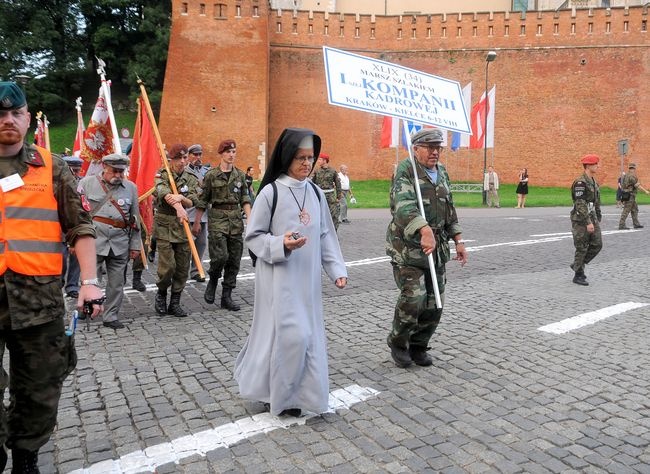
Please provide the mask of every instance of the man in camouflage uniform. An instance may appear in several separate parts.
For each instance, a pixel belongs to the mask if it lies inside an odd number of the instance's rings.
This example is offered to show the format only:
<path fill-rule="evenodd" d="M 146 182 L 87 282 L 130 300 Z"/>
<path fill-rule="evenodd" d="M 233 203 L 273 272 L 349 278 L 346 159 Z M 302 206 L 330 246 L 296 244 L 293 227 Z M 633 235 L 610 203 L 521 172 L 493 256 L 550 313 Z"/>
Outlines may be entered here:
<path fill-rule="evenodd" d="M 411 162 L 408 158 L 399 164 L 392 182 L 390 197 L 392 219 L 387 230 L 387 253 L 391 258 L 394 278 L 400 291 L 394 314 L 392 329 L 387 339 L 393 359 L 398 367 L 407 367 L 414 363 L 421 366 L 429 366 L 434 362 L 427 353 L 429 341 L 438 326 L 443 309 L 436 307 L 434 290 L 428 263 L 428 255 L 432 254 L 441 301 L 444 305 L 445 265 L 450 259 L 449 238 L 453 239 L 456 245 L 456 259 L 463 265 L 468 261 L 450 189 L 450 182 L 445 168 L 438 163 L 442 147 L 443 135 L 439 129 L 426 129 L 415 133 L 412 138 L 413 150 L 418 175 L 416 179 Z M 415 180 L 418 179 L 426 217 L 421 216 L 416 195 Z"/>
<path fill-rule="evenodd" d="M 312 179 L 313 182 L 322 189 L 325 194 L 328 204 L 332 220 L 336 230 L 338 230 L 340 209 L 340 201 L 343 196 L 343 193 L 340 180 L 337 172 L 329 166 L 330 156 L 321 152 L 319 159 L 320 168 L 316 171 Z"/>
<path fill-rule="evenodd" d="M 174 194 L 171 187 L 169 175 L 165 169 L 161 170 L 155 181 L 156 207 L 153 234 L 157 242 L 158 260 L 158 266 L 157 271 L 158 279 L 156 283 L 158 290 L 155 300 L 155 310 L 160 315 L 168 314 L 178 317 L 186 317 L 187 314 L 180 304 L 181 295 L 186 283 L 190 263 L 191 253 L 183 222 L 188 222 L 188 217 L 185 209 L 197 205 L 201 191 L 198 181 L 194 175 L 185 171 L 188 155 L 186 146 L 182 144 L 177 144 L 172 146 L 169 152 L 170 168 L 179 194 Z M 171 294 L 169 305 L 167 307 L 167 291 L 171 285 Z"/>
<path fill-rule="evenodd" d="M 638 189 L 639 189 L 649 195 L 649 191 L 642 187 L 638 180 L 635 163 L 631 163 L 627 166 L 629 170 L 623 179 L 621 185 L 622 193 L 628 193 L 628 200 L 622 199 L 623 205 L 623 210 L 619 222 L 619 230 L 625 230 L 629 229 L 626 225 L 626 220 L 629 214 L 631 213 L 634 228 L 637 229 L 643 228 L 638 219 L 638 205 L 636 201 L 636 196 Z"/>
<path fill-rule="evenodd" d="M 103 170 L 101 174 L 85 177 L 79 183 L 79 191 L 90 203 L 91 213 L 97 236 L 96 243 L 97 263 L 100 268 L 105 263 L 107 276 L 105 309 L 103 316 L 103 325 L 115 330 L 125 327 L 118 317 L 124 294 L 125 275 L 129 260 L 139 258 L 140 252 L 138 191 L 135 184 L 125 178 L 125 173 L 130 161 L 127 156 L 119 154 L 110 154 L 102 158 Z"/>
<path fill-rule="evenodd" d="M 247 219 L 250 215 L 251 201 L 246 184 L 245 173 L 234 166 L 236 155 L 236 144 L 234 140 L 229 139 L 221 142 L 218 148 L 220 164 L 206 173 L 203 183 L 203 192 L 199 201 L 195 218 L 195 227 L 208 207 L 208 244 L 210 259 L 209 278 L 204 295 L 205 301 L 210 304 L 214 303 L 218 280 L 223 272 L 221 307 L 236 312 L 241 308 L 232 299 L 232 291 L 236 286 L 236 278 L 239 271 L 243 247 L 243 235 L 244 227 L 242 217 L 242 209 Z"/>
<path fill-rule="evenodd" d="M 4 470 L 7 460 L 7 448 L 12 450 L 13 473 L 38 473 L 38 450 L 48 442 L 56 424 L 57 412 L 63 381 L 74 368 L 76 361 L 73 336 L 66 336 L 64 330 L 65 309 L 62 292 L 61 271 L 62 265 L 61 234 L 74 250 L 80 266 L 81 282 L 77 306 L 102 297 L 96 276 L 94 230 L 87 206 L 77 192 L 76 182 L 65 161 L 45 149 L 24 143 L 31 119 L 23 92 L 15 82 L 0 82 L 0 176 L 17 178 L 3 185 L 3 199 L 0 205 L 0 227 L 2 251 L 0 255 L 0 359 L 7 348 L 9 353 L 8 369 L 11 377 L 0 367 L 0 398 L 4 398 L 4 390 L 9 386 L 10 403 L 8 408 L 0 402 L 0 473 Z M 93 305 L 93 317 L 101 312 L 101 305 Z"/>
<path fill-rule="evenodd" d="M 599 224 L 602 218 L 600 206 L 600 194 L 599 187 L 594 177 L 598 169 L 599 157 L 593 154 L 589 154 L 580 159 L 585 172 L 579 177 L 575 179 L 572 185 L 572 198 L 574 206 L 571 212 L 572 231 L 575 250 L 574 262 L 570 266 L 575 272 L 573 282 L 579 285 L 585 286 L 589 284 L 586 279 L 584 268 L 602 249 L 601 229 Z"/>

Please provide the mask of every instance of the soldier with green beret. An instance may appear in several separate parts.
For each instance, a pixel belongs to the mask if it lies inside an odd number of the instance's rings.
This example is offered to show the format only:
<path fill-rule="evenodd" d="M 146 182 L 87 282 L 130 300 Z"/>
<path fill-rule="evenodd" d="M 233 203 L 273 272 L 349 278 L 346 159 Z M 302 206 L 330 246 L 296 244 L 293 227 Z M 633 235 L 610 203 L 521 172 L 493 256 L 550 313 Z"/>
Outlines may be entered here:
<path fill-rule="evenodd" d="M 343 195 L 340 179 L 337 172 L 329 164 L 330 158 L 328 154 L 320 153 L 318 161 L 320 165 L 319 169 L 315 172 L 312 179 L 313 183 L 320 187 L 325 194 L 332 220 L 336 229 L 338 231 L 340 211 L 340 201 Z"/>
<path fill-rule="evenodd" d="M 190 264 L 191 252 L 183 222 L 189 222 L 186 209 L 196 205 L 201 193 L 201 188 L 196 177 L 185 170 L 188 158 L 187 147 L 182 144 L 176 144 L 169 149 L 170 168 L 178 193 L 174 195 L 170 182 L 169 175 L 165 169 L 161 170 L 155 180 L 155 193 L 156 199 L 153 235 L 156 239 L 158 255 L 157 281 L 158 291 L 155 298 L 155 311 L 161 315 L 169 314 L 178 317 L 186 317 L 187 313 L 180 304 L 181 295 L 186 283 Z M 169 304 L 167 306 L 167 293 L 171 286 L 171 293 Z"/>
<path fill-rule="evenodd" d="M 203 183 L 203 191 L 199 204 L 197 204 L 196 221 L 200 221 L 204 211 L 208 208 L 208 246 L 210 258 L 209 278 L 204 295 L 205 301 L 210 304 L 214 303 L 217 283 L 223 272 L 221 308 L 236 312 L 241 308 L 232 299 L 232 291 L 236 286 L 236 278 L 239 271 L 243 247 L 243 236 L 244 226 L 242 218 L 242 210 L 248 220 L 251 208 L 251 199 L 248 192 L 245 173 L 234 166 L 236 155 L 236 142 L 230 138 L 221 142 L 218 148 L 220 159 L 220 165 L 211 169 L 205 175 Z"/>
<path fill-rule="evenodd" d="M 575 273 L 573 282 L 579 285 L 585 286 L 589 285 L 584 272 L 585 265 L 595 258 L 602 248 L 602 241 L 600 223 L 602 217 L 600 205 L 600 190 L 595 178 L 600 160 L 598 156 L 593 154 L 587 154 L 581 160 L 584 170 L 583 174 L 574 180 L 572 187 L 572 198 L 574 205 L 571 211 L 572 232 L 575 249 L 574 261 L 570 266 Z"/>
<path fill-rule="evenodd" d="M 428 263 L 428 255 L 432 254 L 441 300 L 444 304 L 445 265 L 450 259 L 449 239 L 453 239 L 456 246 L 456 258 L 463 266 L 467 260 L 467 254 L 461 235 L 461 230 L 452 198 L 450 180 L 445 169 L 439 162 L 443 139 L 442 132 L 437 129 L 425 129 L 414 134 L 412 138 L 413 151 L 416 163 L 417 177 L 409 159 L 402 161 L 397 168 L 391 184 L 390 199 L 392 219 L 387 230 L 387 253 L 391 258 L 394 278 L 400 291 L 394 314 L 392 329 L 387 338 L 392 357 L 398 367 L 407 367 L 414 363 L 421 366 L 430 366 L 434 362 L 427 353 L 429 341 L 438 326 L 443 309 L 436 307 L 435 294 Z M 416 192 L 416 179 L 420 186 L 425 216 L 420 213 Z"/>
<path fill-rule="evenodd" d="M 75 179 L 64 161 L 44 148 L 24 143 L 31 119 L 24 92 L 13 82 L 0 82 L 0 175 L 6 177 L 3 184 L 3 199 L 0 205 L 0 243 L 3 247 L 0 253 L 0 355 L 8 349 L 10 378 L 6 371 L 0 367 L 0 399 L 8 385 L 11 402 L 9 410 L 0 402 L 0 472 L 4 470 L 7 460 L 7 448 L 12 450 L 12 472 L 38 472 L 38 451 L 48 441 L 56 424 L 58 405 L 64 380 L 75 367 L 74 335 L 65 334 L 65 308 L 63 299 L 61 274 L 63 259 L 61 235 L 74 250 L 80 265 L 81 279 L 77 307 L 102 297 L 96 276 L 94 230 L 87 206 L 78 193 Z M 93 304 L 92 316 L 96 317 L 102 310 L 101 304 Z"/>

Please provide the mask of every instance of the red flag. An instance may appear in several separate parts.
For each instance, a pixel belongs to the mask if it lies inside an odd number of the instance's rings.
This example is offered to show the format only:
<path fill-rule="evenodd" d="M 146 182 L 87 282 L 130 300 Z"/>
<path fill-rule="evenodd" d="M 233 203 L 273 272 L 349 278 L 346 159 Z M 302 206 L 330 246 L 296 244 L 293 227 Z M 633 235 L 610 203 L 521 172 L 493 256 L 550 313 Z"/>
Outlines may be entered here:
<path fill-rule="evenodd" d="M 34 138 L 34 142 L 38 147 L 46 148 L 45 128 L 45 124 L 42 116 L 42 112 L 39 111 L 36 115 L 36 128 Z"/>
<path fill-rule="evenodd" d="M 471 113 L 471 122 L 472 134 L 470 137 L 469 149 L 480 149 L 484 147 L 485 133 L 485 122 L 488 111 L 488 105 L 485 93 L 483 93 L 480 99 L 473 107 Z"/>
<path fill-rule="evenodd" d="M 85 174 L 92 161 L 99 161 L 102 157 L 114 152 L 113 137 L 106 99 L 102 90 L 100 87 L 99 96 L 96 105 L 88 126 L 84 133 L 80 156 L 84 161 L 81 172 Z"/>
<path fill-rule="evenodd" d="M 73 156 L 80 157 L 83 140 L 84 136 L 85 128 L 83 121 L 83 117 L 81 111 L 81 103 L 79 98 L 76 106 L 78 123 L 77 124 L 77 129 L 74 142 L 73 149 Z"/>
<path fill-rule="evenodd" d="M 381 148 L 396 148 L 400 146 L 399 139 L 400 135 L 399 124 L 399 119 L 393 117 L 385 116 L 382 123 L 381 138 L 380 144 Z"/>
<path fill-rule="evenodd" d="M 135 126 L 131 156 L 131 162 L 129 179 L 135 183 L 137 187 L 139 196 L 143 196 L 153 188 L 155 176 L 161 166 L 160 156 L 151 123 L 146 112 L 141 96 L 138 100 L 138 114 Z M 153 197 L 150 195 L 140 202 L 140 213 L 143 221 L 149 233 L 151 233 L 153 224 Z"/>

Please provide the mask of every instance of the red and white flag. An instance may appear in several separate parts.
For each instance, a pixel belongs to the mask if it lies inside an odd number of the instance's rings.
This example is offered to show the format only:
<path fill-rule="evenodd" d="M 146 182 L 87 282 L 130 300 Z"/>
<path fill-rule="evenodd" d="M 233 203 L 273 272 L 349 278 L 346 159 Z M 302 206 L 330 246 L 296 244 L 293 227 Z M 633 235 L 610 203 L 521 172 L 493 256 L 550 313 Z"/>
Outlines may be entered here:
<path fill-rule="evenodd" d="M 381 148 L 396 148 L 400 146 L 400 129 L 399 124 L 400 120 L 393 117 L 385 116 L 382 123 L 381 138 L 380 144 Z"/>
<path fill-rule="evenodd" d="M 107 99 L 105 98 L 102 87 L 99 91 L 99 96 L 94 110 L 87 128 L 84 133 L 81 149 L 80 157 L 84 160 L 81 171 L 85 174 L 92 161 L 98 162 L 103 157 L 114 152 L 113 137 L 109 116 Z"/>
<path fill-rule="evenodd" d="M 139 203 L 140 214 L 149 234 L 152 232 L 153 220 L 153 197 L 150 192 L 154 185 L 155 176 L 161 165 L 161 159 L 153 129 L 145 108 L 142 97 L 138 98 L 138 113 L 136 121 L 132 146 L 130 170 L 129 179 L 135 183 L 137 187 L 139 196 L 143 196 L 149 192 L 148 196 Z"/>
<path fill-rule="evenodd" d="M 46 121 L 43 117 L 43 113 L 39 111 L 36 115 L 36 128 L 34 136 L 34 143 L 38 146 L 43 148 L 47 148 L 46 145 L 46 133 L 45 129 L 46 125 Z"/>
<path fill-rule="evenodd" d="M 495 106 L 496 85 L 489 91 L 487 101 L 484 92 L 479 101 L 472 107 L 471 118 L 472 136 L 470 138 L 470 149 L 490 148 L 494 147 Z M 487 143 L 485 131 L 486 120 L 487 118 Z"/>

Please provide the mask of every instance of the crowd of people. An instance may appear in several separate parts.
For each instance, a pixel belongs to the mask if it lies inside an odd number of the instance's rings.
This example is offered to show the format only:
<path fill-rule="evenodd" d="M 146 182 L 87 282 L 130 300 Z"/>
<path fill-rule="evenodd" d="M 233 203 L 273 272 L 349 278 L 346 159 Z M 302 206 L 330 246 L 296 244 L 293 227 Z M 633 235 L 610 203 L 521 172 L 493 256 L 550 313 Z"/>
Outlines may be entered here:
<path fill-rule="evenodd" d="M 0 169 L 3 198 L 0 230 L 7 245 L 0 254 L 0 354 L 8 349 L 11 378 L 0 369 L 0 390 L 9 387 L 12 404 L 9 411 L 0 403 L 0 472 L 12 451 L 13 472 L 38 473 L 38 453 L 54 429 L 63 380 L 75 368 L 74 329 L 67 328 L 63 293 L 75 300 L 81 317 L 102 317 L 102 326 L 115 330 L 125 328 L 119 317 L 129 260 L 133 261 L 133 289 L 146 291 L 141 279 L 145 258 L 157 264 L 154 309 L 161 316 L 188 317 L 180 301 L 188 278 L 205 284 L 204 302 L 215 305 L 219 279 L 222 287 L 219 308 L 239 312 L 234 294 L 244 246 L 248 247 L 255 266 L 255 287 L 252 323 L 248 337 L 235 362 L 234 374 L 242 397 L 262 403 L 275 416 L 300 416 L 305 411 L 322 414 L 329 406 L 328 358 L 322 299 L 321 268 L 337 288 L 344 289 L 349 279 L 336 232 L 340 223 L 349 223 L 346 202 L 354 200 L 346 164 L 337 173 L 330 165 L 330 157 L 321 151 L 321 138 L 310 129 L 286 128 L 277 140 L 256 195 L 252 167 L 245 172 L 236 167 L 237 147 L 235 139 L 225 139 L 218 145 L 218 164 L 204 165 L 202 144 L 173 144 L 167 152 L 167 161 L 155 177 L 155 205 L 153 233 L 147 236 L 141 223 L 136 186 L 128 180 L 129 155 L 118 153 L 107 155 L 81 178 L 81 160 L 72 156 L 59 157 L 25 140 L 31 117 L 23 91 L 13 82 L 0 82 Z M 468 259 L 446 169 L 440 162 L 444 139 L 440 129 L 422 129 L 411 136 L 413 159 L 399 163 L 389 189 L 391 218 L 386 235 L 386 250 L 399 293 L 386 343 L 397 368 L 433 365 L 429 345 L 443 314 L 447 263 L 452 260 L 451 241 L 455 247 L 454 259 L 464 266 Z M 585 172 L 573 182 L 571 222 L 576 253 L 572 266 L 575 284 L 589 285 L 583 269 L 602 249 L 600 193 L 595 177 L 600 158 L 588 154 L 581 161 Z M 624 207 L 619 226 L 623 229 L 629 213 L 639 229 L 636 191 L 649 192 L 639 184 L 633 162 L 620 185 Z M 485 176 L 484 187 L 491 206 L 499 207 L 499 177 L 491 166 Z M 524 208 L 529 173 L 524 168 L 519 175 L 518 207 Z M 207 246 L 210 260 L 206 279 L 201 262 Z"/>

